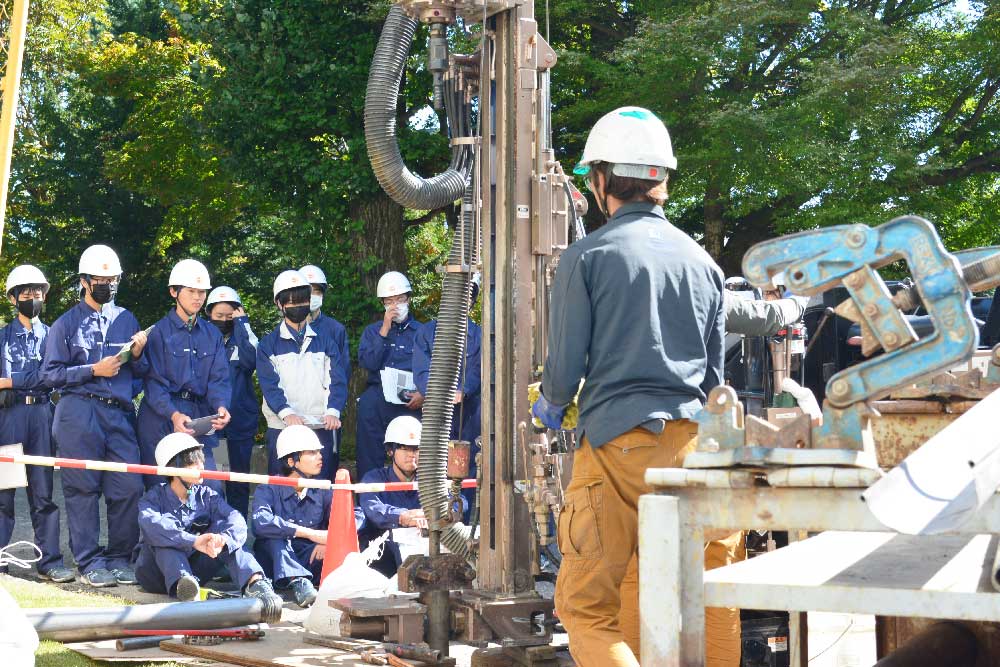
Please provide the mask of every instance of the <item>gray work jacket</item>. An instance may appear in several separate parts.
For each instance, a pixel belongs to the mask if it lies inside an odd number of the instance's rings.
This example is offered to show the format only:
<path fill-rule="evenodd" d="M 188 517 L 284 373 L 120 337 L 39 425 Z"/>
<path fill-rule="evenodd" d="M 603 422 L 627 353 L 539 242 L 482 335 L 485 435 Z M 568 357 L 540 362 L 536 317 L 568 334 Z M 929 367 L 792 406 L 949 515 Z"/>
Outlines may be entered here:
<path fill-rule="evenodd" d="M 581 379 L 585 380 L 579 403 L 578 434 L 596 447 L 649 420 L 692 418 L 701 408 L 709 390 L 722 382 L 724 329 L 723 274 L 708 254 L 691 238 L 666 221 L 662 208 L 647 203 L 629 203 L 619 208 L 604 227 L 569 246 L 561 256 L 553 283 L 549 319 L 548 354 L 544 368 L 542 392 L 553 404 L 568 404 L 576 393 Z"/>
<path fill-rule="evenodd" d="M 771 336 L 789 325 L 801 320 L 807 299 L 786 298 L 770 301 L 745 298 L 729 290 L 724 290 L 725 324 L 727 333 L 740 334 L 750 336 Z"/>

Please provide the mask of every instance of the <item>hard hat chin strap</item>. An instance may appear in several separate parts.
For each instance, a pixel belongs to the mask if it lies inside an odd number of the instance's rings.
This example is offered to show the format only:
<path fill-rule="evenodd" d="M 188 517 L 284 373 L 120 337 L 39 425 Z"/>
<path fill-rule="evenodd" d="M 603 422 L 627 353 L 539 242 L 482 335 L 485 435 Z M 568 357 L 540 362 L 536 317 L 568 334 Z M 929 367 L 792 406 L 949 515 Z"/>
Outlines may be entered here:
<path fill-rule="evenodd" d="M 309 479 L 315 478 L 317 476 L 314 474 L 307 473 L 300 469 L 298 465 L 300 460 L 299 452 L 295 452 L 297 453 L 292 454 L 293 462 L 292 470 L 296 472 L 302 477 Z"/>

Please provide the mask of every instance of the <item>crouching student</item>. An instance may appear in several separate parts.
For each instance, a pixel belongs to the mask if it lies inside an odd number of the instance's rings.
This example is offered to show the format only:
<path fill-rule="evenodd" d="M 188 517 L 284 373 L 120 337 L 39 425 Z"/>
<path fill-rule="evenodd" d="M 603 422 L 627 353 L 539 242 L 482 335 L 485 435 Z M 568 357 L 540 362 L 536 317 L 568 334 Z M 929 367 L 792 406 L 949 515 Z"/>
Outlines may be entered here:
<path fill-rule="evenodd" d="M 255 536 L 254 553 L 278 588 L 291 588 L 297 604 L 301 607 L 311 607 L 317 596 L 315 586 L 321 579 L 333 492 L 327 489 L 299 489 L 287 486 L 267 485 L 258 487 L 254 493 L 252 521 Z M 292 478 L 315 478 L 320 475 L 323 464 L 322 444 L 314 431 L 303 425 L 290 425 L 281 431 L 276 440 L 276 453 L 283 475 Z"/>
<path fill-rule="evenodd" d="M 140 586 L 148 592 L 172 595 L 181 600 L 194 600 L 200 597 L 200 583 L 217 575 L 224 566 L 233 582 L 238 584 L 245 597 L 257 597 L 267 605 L 282 604 L 255 558 L 243 548 L 247 537 L 247 525 L 241 514 L 227 504 L 217 492 L 202 483 L 202 479 L 172 477 L 148 490 L 139 503 L 140 542 L 136 549 L 135 573 Z M 205 459 L 202 444 L 186 433 L 171 433 L 161 439 L 155 450 L 156 465 L 204 470 Z"/>
<path fill-rule="evenodd" d="M 398 416 L 389 423 L 384 436 L 384 446 L 390 451 L 391 461 L 389 465 L 369 471 L 362 479 L 362 483 L 393 483 L 414 481 L 416 476 L 421 428 L 421 422 L 412 416 Z M 409 527 L 426 527 L 426 520 L 420 503 L 418 490 L 386 493 L 363 493 L 359 495 L 359 503 L 365 515 L 366 528 L 363 537 L 369 540 L 379 536 L 386 530 Z M 399 546 L 391 537 L 387 540 L 383 557 L 372 564 L 372 568 L 391 578 L 396 573 L 402 561 Z"/>

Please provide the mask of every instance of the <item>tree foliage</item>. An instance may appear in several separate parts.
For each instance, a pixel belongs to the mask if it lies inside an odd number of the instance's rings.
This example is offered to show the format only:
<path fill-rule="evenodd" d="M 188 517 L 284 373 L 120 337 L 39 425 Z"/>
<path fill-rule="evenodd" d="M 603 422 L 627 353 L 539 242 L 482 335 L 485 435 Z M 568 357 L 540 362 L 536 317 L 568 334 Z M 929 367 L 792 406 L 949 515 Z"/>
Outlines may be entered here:
<path fill-rule="evenodd" d="M 121 299 L 149 323 L 170 307 L 164 283 L 171 264 L 185 256 L 204 259 L 216 280 L 241 290 L 260 329 L 275 322 L 269 282 L 281 270 L 311 262 L 323 266 L 331 282 L 326 308 L 347 324 L 354 338 L 378 310 L 372 295 L 375 279 L 386 269 L 409 270 L 421 293 L 417 311 L 433 316 L 440 251 L 449 243 L 440 212 L 404 211 L 381 193 L 366 158 L 363 111 L 365 83 L 387 2 L 362 0 L 328 3 L 281 0 L 38 0 L 32 4 L 2 270 L 26 260 L 43 266 L 54 283 L 52 312 L 76 300 L 75 260 L 90 243 L 107 242 L 119 250 L 128 273 Z M 636 0 L 628 2 L 565 0 L 536 6 L 539 22 L 560 54 L 552 83 L 555 142 L 564 165 L 578 159 L 589 128 L 600 115 L 622 104 L 647 105 L 666 119 L 680 163 L 671 183 L 670 219 L 706 244 L 729 273 L 739 272 L 739 258 L 751 243 L 778 233 L 845 222 L 879 223 L 901 213 L 918 213 L 934 221 L 951 248 L 997 243 L 997 172 L 999 168 L 1000 14 L 991 4 L 919 0 Z M 425 31 L 417 34 L 396 119 L 403 153 L 414 172 L 436 174 L 448 161 L 447 143 L 428 107 L 431 82 L 423 64 Z M 594 205 L 588 223 L 599 224 Z"/>
<path fill-rule="evenodd" d="M 635 104 L 655 109 L 670 127 L 680 165 L 672 186 L 671 217 L 686 230 L 699 237 L 730 273 L 738 272 L 741 255 L 753 242 L 779 233 L 823 225 L 857 222 L 877 224 L 903 212 L 925 215 L 938 224 L 947 240 L 957 245 L 997 242 L 998 221 L 992 206 L 1000 162 L 997 101 L 1000 79 L 997 54 L 998 16 L 993 6 L 972 4 L 970 11 L 959 11 L 955 3 L 936 0 L 835 1 L 767 0 L 696 2 L 662 0 L 592 6 L 577 25 L 567 25 L 578 5 L 562 5 L 552 40 L 562 51 L 562 63 L 553 75 L 559 143 L 570 156 L 580 151 L 588 122 L 618 105 Z"/>

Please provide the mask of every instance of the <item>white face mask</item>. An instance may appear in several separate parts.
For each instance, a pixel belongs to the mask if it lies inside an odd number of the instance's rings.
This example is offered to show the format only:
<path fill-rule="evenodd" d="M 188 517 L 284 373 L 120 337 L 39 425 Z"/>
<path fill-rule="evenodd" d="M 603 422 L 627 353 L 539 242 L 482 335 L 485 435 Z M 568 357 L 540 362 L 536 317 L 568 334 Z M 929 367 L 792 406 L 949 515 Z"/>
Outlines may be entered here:
<path fill-rule="evenodd" d="M 314 312 L 320 309 L 322 305 L 323 300 L 323 296 L 313 294 L 310 298 L 310 311 Z"/>
<path fill-rule="evenodd" d="M 403 303 L 396 306 L 397 310 L 397 314 L 393 317 L 393 321 L 397 323 L 402 323 L 407 317 L 409 312 L 407 303 Z M 389 305 L 384 306 L 387 311 L 395 306 Z"/>

